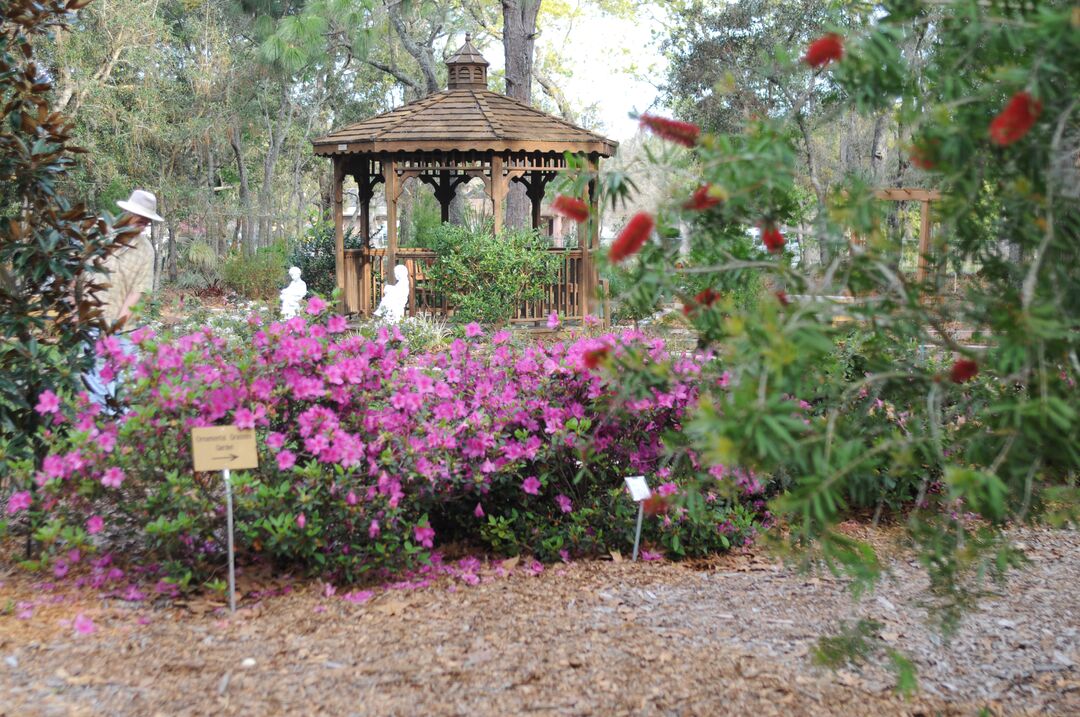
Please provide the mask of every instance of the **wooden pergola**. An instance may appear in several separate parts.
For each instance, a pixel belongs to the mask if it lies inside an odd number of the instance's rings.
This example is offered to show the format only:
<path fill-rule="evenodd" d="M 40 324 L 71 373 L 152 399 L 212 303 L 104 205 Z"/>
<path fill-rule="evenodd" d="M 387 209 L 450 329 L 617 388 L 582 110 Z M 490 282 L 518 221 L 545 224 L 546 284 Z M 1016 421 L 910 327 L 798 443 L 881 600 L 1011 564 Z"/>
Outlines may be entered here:
<path fill-rule="evenodd" d="M 930 202 L 941 199 L 941 194 L 939 190 L 912 188 L 886 188 L 875 191 L 875 197 L 882 200 L 902 202 L 917 201 L 921 202 L 920 219 L 920 226 L 916 277 L 916 281 L 921 284 L 926 278 L 931 250 L 931 223 Z"/>
<path fill-rule="evenodd" d="M 313 141 L 315 154 L 331 157 L 334 169 L 333 194 L 336 235 L 336 275 L 346 312 L 369 315 L 379 301 L 384 276 L 392 276 L 393 267 L 400 262 L 408 267 L 412 289 L 408 314 L 452 314 L 453 307 L 424 287 L 424 268 L 436 259 L 431 251 L 398 247 L 398 202 L 406 179 L 414 178 L 432 187 L 444 222 L 449 220 L 450 206 L 459 187 L 476 177 L 482 180 L 491 205 L 496 235 L 504 228 L 504 203 L 512 181 L 522 184 L 531 203 L 532 227 L 539 228 L 546 185 L 567 167 L 566 153 L 582 157 L 592 169 L 598 168 L 600 159 L 614 155 L 617 143 L 487 88 L 487 63 L 467 37 L 464 45 L 448 60 L 448 88 L 372 118 L 342 128 Z M 580 319 L 590 312 L 599 282 L 590 252 L 599 247 L 599 221 L 592 221 L 577 249 L 551 249 L 563 258 L 557 281 L 545 288 L 545 299 L 517 307 L 515 322 L 534 322 L 555 311 L 566 319 Z M 350 250 L 344 248 L 343 183 L 352 176 L 358 188 L 357 218 L 364 247 Z M 370 205 L 376 184 L 383 183 L 386 198 L 387 248 L 372 249 Z M 591 186 L 589 199 L 595 217 L 599 217 L 597 192 Z"/>

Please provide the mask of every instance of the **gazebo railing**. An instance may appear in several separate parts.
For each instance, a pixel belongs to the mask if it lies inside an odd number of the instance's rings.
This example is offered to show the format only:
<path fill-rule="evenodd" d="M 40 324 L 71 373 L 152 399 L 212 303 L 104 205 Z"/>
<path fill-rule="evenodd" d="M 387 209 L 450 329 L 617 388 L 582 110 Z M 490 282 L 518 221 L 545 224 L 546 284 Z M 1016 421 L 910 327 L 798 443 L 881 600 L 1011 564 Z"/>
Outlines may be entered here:
<path fill-rule="evenodd" d="M 541 323 L 553 312 L 557 312 L 561 320 L 582 320 L 582 253 L 580 249 L 548 249 L 549 252 L 561 258 L 555 280 L 543 285 L 542 299 L 520 302 L 511 321 L 522 324 Z M 345 296 L 346 312 L 368 315 L 377 307 L 382 295 L 386 249 L 353 249 L 345 251 Z M 409 273 L 411 289 L 407 315 L 449 318 L 455 313 L 446 296 L 435 293 L 425 270 L 436 260 L 436 254 L 430 250 L 410 248 L 398 248 L 396 261 L 406 266 Z"/>

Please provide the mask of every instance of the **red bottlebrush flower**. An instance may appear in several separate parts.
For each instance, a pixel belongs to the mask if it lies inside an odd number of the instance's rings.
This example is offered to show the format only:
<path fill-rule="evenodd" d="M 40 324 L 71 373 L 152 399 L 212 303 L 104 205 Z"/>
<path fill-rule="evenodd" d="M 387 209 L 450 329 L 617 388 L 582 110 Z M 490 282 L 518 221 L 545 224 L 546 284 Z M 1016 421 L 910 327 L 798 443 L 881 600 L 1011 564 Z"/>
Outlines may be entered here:
<path fill-rule="evenodd" d="M 708 307 L 715 303 L 720 298 L 720 294 L 711 288 L 707 288 L 695 296 L 692 302 L 686 303 L 683 307 L 683 313 L 688 316 L 700 306 Z"/>
<path fill-rule="evenodd" d="M 691 123 L 645 114 L 640 117 L 640 124 L 648 129 L 658 136 L 668 140 L 691 148 L 696 144 L 700 134 L 700 127 Z"/>
<path fill-rule="evenodd" d="M 926 147 L 913 146 L 910 150 L 910 161 L 917 167 L 924 170 L 932 170 L 936 167 L 936 163 L 931 155 L 930 151 Z"/>
<path fill-rule="evenodd" d="M 1026 135 L 1041 114 L 1042 108 L 1042 103 L 1034 99 L 1027 91 L 1014 94 L 1007 106 L 997 115 L 991 123 L 989 129 L 992 142 L 1000 146 L 1006 146 L 1016 142 Z"/>
<path fill-rule="evenodd" d="M 610 352 L 609 348 L 605 347 L 603 348 L 586 351 L 583 355 L 583 360 L 586 367 L 590 370 L 596 370 L 602 361 L 606 359 Z"/>
<path fill-rule="evenodd" d="M 564 195 L 558 195 L 551 205 L 552 210 L 561 215 L 569 218 L 578 223 L 582 223 L 588 220 L 590 213 L 590 209 L 586 202 L 580 199 Z"/>
<path fill-rule="evenodd" d="M 959 359 L 954 364 L 950 372 L 950 378 L 954 383 L 961 384 L 967 382 L 978 374 L 978 365 L 975 361 L 968 359 Z"/>
<path fill-rule="evenodd" d="M 609 249 L 609 259 L 616 264 L 637 253 L 649 238 L 655 226 L 655 220 L 651 215 L 645 212 L 639 212 L 632 217 Z"/>
<path fill-rule="evenodd" d="M 761 237 L 764 244 L 770 253 L 778 253 L 782 251 L 785 245 L 785 240 L 780 230 L 775 225 L 769 224 L 763 227 L 761 231 Z"/>
<path fill-rule="evenodd" d="M 785 307 L 789 306 L 791 302 L 790 301 L 785 291 L 781 290 L 775 293 L 776 298 L 781 305 Z"/>
<path fill-rule="evenodd" d="M 653 494 L 642 502 L 643 510 L 646 515 L 653 516 L 659 515 L 665 513 L 668 507 L 665 498 L 657 494 Z"/>
<path fill-rule="evenodd" d="M 703 211 L 711 208 L 721 203 L 722 199 L 718 196 L 714 196 L 710 194 L 711 184 L 703 184 L 695 190 L 688 201 L 683 206 L 685 209 L 699 211 Z"/>
<path fill-rule="evenodd" d="M 834 33 L 829 33 L 811 43 L 803 59 L 809 66 L 816 68 L 827 64 L 832 61 L 838 61 L 843 57 L 844 51 L 842 37 Z"/>

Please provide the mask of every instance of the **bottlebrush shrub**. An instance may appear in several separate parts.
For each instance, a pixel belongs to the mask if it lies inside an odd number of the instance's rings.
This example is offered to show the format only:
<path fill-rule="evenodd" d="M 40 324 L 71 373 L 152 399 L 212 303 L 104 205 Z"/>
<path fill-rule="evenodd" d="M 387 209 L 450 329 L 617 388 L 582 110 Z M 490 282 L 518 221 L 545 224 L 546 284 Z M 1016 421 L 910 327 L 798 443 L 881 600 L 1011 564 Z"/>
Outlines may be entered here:
<path fill-rule="evenodd" d="M 233 475 L 238 550 L 348 581 L 369 570 L 408 566 L 424 561 L 436 541 L 466 540 L 509 553 L 526 551 L 546 557 L 626 548 L 634 507 L 621 491 L 623 475 L 642 473 L 669 476 L 670 490 L 706 471 L 693 456 L 669 467 L 662 436 L 678 433 L 683 412 L 696 398 L 705 356 L 672 358 L 662 345 L 633 332 L 557 343 L 514 346 L 507 331 L 489 336 L 473 324 L 445 350 L 412 356 L 400 333 L 383 328 L 373 339 L 347 333 L 344 318 L 324 315 L 325 304 L 316 297 L 303 317 L 269 325 L 252 316 L 248 334 L 226 341 L 207 329 L 165 341 L 144 330 L 131 335 L 138 351 L 130 353 L 113 337 L 98 344 L 106 376 L 127 375 L 120 416 L 107 416 L 84 396 L 41 404 L 53 447 L 40 472 L 22 477 L 40 486 L 30 509 L 46 527 L 37 537 L 52 555 L 94 542 L 119 544 L 146 562 L 161 562 L 171 574 L 203 577 L 222 565 L 224 541 L 223 488 L 220 474 L 191 472 L 190 432 L 193 427 L 230 423 L 257 431 L 261 467 Z M 646 537 L 676 556 L 727 547 L 752 535 L 759 484 L 714 480 L 720 498 L 703 510 L 676 509 L 650 524 Z M 611 361 L 630 360 L 655 368 L 650 384 L 613 382 L 607 368 L 588 369 L 584 355 L 606 348 Z M 14 518 L 28 510 L 16 501 Z"/>

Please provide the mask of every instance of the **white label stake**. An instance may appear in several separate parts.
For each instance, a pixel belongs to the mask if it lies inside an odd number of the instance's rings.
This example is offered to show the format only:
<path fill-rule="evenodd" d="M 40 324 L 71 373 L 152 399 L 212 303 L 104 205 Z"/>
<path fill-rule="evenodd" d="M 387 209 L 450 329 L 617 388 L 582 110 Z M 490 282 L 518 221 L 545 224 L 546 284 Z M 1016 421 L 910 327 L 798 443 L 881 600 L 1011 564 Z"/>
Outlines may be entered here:
<path fill-rule="evenodd" d="M 229 604 L 231 613 L 235 613 L 235 580 L 234 547 L 233 508 L 231 485 L 231 476 L 230 469 L 227 468 L 223 470 L 223 478 L 225 483 L 227 515 L 227 536 L 228 558 Z"/>
<path fill-rule="evenodd" d="M 639 504 L 638 512 L 636 524 L 632 561 L 636 561 L 638 557 L 643 518 L 643 501 L 647 499 L 652 495 L 644 476 L 631 476 L 624 479 L 633 500 Z"/>

